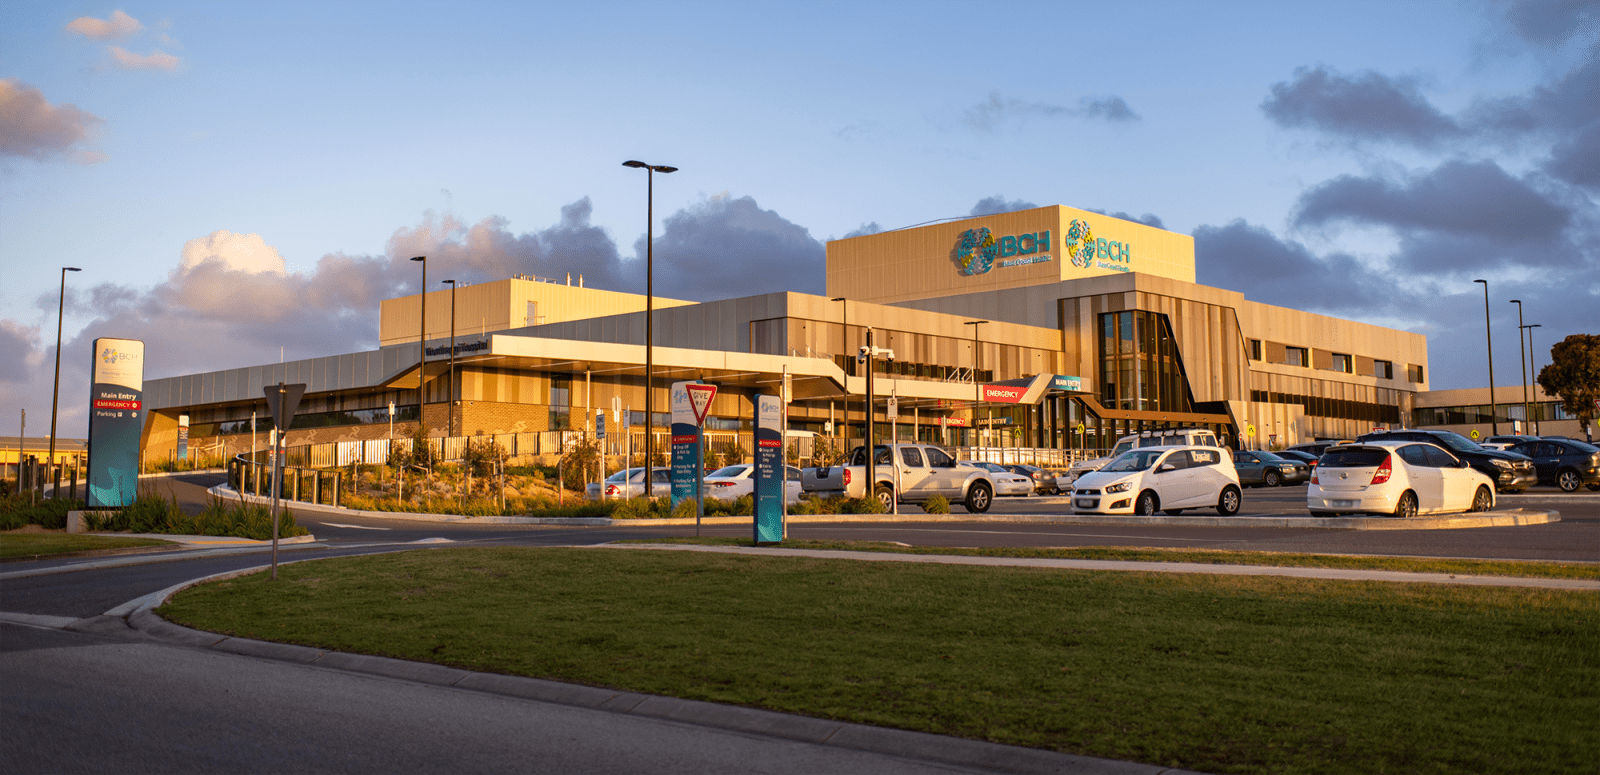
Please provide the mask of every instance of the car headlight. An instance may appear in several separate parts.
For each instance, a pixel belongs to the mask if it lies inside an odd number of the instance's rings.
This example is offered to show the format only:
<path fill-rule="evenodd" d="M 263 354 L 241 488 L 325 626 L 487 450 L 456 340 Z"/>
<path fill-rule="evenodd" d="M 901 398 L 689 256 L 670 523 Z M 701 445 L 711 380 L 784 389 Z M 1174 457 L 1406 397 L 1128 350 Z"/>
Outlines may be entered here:
<path fill-rule="evenodd" d="M 1507 461 L 1497 459 L 1491 461 L 1497 468 L 1508 471 L 1513 470 L 1513 466 Z"/>
<path fill-rule="evenodd" d="M 1128 491 L 1131 487 L 1131 482 L 1125 482 L 1116 483 L 1103 488 L 1103 491 L 1108 494 Z"/>

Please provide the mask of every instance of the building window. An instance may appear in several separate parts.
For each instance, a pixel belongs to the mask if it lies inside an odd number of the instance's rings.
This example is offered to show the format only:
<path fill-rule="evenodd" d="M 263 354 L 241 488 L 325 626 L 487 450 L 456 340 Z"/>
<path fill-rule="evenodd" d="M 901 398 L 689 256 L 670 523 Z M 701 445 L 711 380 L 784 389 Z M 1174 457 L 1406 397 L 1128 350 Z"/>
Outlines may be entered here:
<path fill-rule="evenodd" d="M 1191 412 L 1193 405 L 1172 330 L 1165 315 L 1141 310 L 1101 314 L 1101 403 L 1108 408 L 1126 410 Z"/>
<path fill-rule="evenodd" d="M 1379 360 L 1374 360 L 1374 371 L 1372 376 L 1382 379 L 1393 379 L 1393 366 L 1392 362 Z"/>
<path fill-rule="evenodd" d="M 1252 339 L 1250 342 L 1250 359 L 1256 361 L 1262 361 L 1262 342 L 1258 339 Z"/>
<path fill-rule="evenodd" d="M 1309 352 L 1306 348 L 1294 347 L 1285 347 L 1285 358 L 1283 362 L 1286 365 L 1305 367 L 1309 367 Z"/>
<path fill-rule="evenodd" d="M 1353 372 L 1352 364 L 1353 360 L 1351 356 L 1347 354 L 1332 353 L 1329 370 L 1338 372 L 1349 373 Z"/>
<path fill-rule="evenodd" d="M 1424 371 L 1421 365 L 1410 364 L 1407 368 L 1408 381 L 1415 383 L 1422 383 L 1424 380 Z"/>
<path fill-rule="evenodd" d="M 571 378 L 552 377 L 549 404 L 550 430 L 566 430 L 571 429 L 570 405 L 571 385 Z"/>

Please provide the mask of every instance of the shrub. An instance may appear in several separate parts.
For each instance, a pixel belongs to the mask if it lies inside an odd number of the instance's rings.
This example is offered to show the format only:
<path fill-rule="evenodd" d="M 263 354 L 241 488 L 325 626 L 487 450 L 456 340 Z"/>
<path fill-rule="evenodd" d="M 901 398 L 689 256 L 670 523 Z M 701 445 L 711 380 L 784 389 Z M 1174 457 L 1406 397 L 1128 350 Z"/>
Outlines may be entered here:
<path fill-rule="evenodd" d="M 950 514 L 950 506 L 948 500 L 943 496 L 939 495 L 935 495 L 923 503 L 921 507 L 924 513 L 933 514 Z"/>
<path fill-rule="evenodd" d="M 29 493 L 24 492 L 8 495 L 0 499 L 0 530 L 9 530 L 19 528 L 29 524 L 36 524 L 47 529 L 64 529 L 66 524 L 66 515 L 68 511 L 84 509 L 84 501 L 77 499 L 44 499 L 31 504 Z"/>
<path fill-rule="evenodd" d="M 696 517 L 698 508 L 697 501 L 693 498 L 683 498 L 672 511 L 672 517 L 679 519 L 692 519 Z"/>

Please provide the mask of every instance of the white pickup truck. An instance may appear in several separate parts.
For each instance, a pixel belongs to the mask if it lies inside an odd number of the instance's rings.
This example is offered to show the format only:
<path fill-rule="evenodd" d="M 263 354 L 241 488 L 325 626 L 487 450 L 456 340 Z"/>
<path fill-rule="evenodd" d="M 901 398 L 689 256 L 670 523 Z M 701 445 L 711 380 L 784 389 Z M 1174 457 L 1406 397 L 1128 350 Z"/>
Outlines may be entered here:
<path fill-rule="evenodd" d="M 963 505 L 970 513 L 985 513 L 992 503 L 995 489 L 989 473 L 982 469 L 958 465 L 953 456 L 936 446 L 917 444 L 876 445 L 874 456 L 876 484 L 871 491 L 888 510 L 897 498 L 899 502 L 923 502 L 935 496 L 943 496 L 953 504 Z M 804 469 L 802 477 L 803 490 L 821 496 L 842 494 L 852 497 L 864 497 L 866 490 L 866 467 L 863 447 L 857 447 L 849 454 L 845 465 Z"/>

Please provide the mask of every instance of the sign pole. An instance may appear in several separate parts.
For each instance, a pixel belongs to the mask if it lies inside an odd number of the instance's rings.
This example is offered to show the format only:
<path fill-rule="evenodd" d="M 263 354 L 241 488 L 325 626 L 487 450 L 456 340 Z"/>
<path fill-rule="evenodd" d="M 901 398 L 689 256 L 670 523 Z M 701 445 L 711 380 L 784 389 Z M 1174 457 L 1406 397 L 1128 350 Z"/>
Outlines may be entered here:
<path fill-rule="evenodd" d="M 277 580 L 279 532 L 280 499 L 282 488 L 282 452 L 284 435 L 284 427 L 280 424 L 276 429 L 273 447 L 273 497 L 271 511 L 273 530 L 272 537 L 271 580 Z M 277 393 L 273 400 L 275 417 L 282 413 L 278 408 L 282 405 L 285 387 L 281 380 L 277 387 Z"/>

